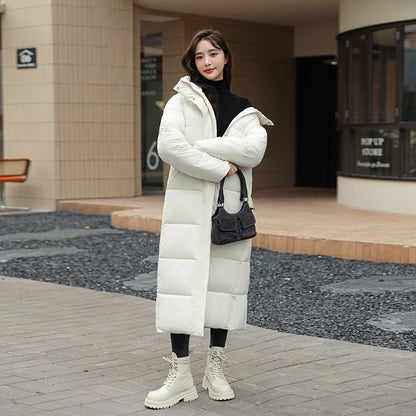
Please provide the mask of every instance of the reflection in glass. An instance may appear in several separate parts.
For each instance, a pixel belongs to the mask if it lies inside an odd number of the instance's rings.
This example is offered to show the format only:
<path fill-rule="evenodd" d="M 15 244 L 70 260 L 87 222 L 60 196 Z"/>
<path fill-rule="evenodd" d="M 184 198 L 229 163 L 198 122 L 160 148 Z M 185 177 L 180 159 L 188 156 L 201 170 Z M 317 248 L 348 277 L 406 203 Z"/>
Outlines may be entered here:
<path fill-rule="evenodd" d="M 395 122 L 396 92 L 396 28 L 390 29 L 380 30 L 373 32 L 373 37 L 371 53 L 372 63 L 372 122 Z"/>
<path fill-rule="evenodd" d="M 373 176 L 399 176 L 399 159 L 400 131 L 397 129 L 358 129 L 353 132 L 354 150 L 354 173 Z"/>
<path fill-rule="evenodd" d="M 366 42 L 367 34 L 356 34 L 352 36 L 352 84 L 351 88 L 352 98 L 352 123 L 365 123 L 367 120 L 367 79 L 366 75 L 367 71 L 366 48 Z"/>
<path fill-rule="evenodd" d="M 404 29 L 404 66 L 403 70 L 404 74 L 403 91 L 403 119 L 407 121 L 416 121 L 416 44 L 416 25 L 407 25 Z"/>

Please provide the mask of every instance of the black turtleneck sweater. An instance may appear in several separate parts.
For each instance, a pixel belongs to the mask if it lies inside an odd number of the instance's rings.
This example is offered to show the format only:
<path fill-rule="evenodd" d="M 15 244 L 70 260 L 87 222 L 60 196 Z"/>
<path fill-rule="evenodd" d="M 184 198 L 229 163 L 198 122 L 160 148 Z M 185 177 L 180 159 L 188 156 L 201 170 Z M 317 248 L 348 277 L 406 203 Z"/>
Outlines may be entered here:
<path fill-rule="evenodd" d="M 218 113 L 216 118 L 217 120 L 217 136 L 219 137 L 223 136 L 231 121 L 241 112 L 245 109 L 253 106 L 246 98 L 240 97 L 231 93 L 228 88 L 225 80 L 221 80 L 219 81 L 210 81 L 211 84 L 214 85 L 218 93 L 219 105 Z"/>

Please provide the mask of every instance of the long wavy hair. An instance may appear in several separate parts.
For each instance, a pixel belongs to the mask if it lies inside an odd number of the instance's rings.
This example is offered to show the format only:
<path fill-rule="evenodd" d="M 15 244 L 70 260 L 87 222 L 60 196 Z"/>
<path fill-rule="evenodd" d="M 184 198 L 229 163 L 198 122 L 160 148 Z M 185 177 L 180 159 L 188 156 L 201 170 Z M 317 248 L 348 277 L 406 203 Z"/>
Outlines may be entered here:
<path fill-rule="evenodd" d="M 192 82 L 201 87 L 211 104 L 216 115 L 218 112 L 218 94 L 214 86 L 204 77 L 200 74 L 196 67 L 195 60 L 195 55 L 197 44 L 202 40 L 208 40 L 214 47 L 222 50 L 227 60 L 227 62 L 224 67 L 223 76 L 227 86 L 230 90 L 231 82 L 232 56 L 231 51 L 224 36 L 221 33 L 210 28 L 210 29 L 201 30 L 194 35 L 188 47 L 184 53 L 181 62 L 182 66 L 189 76 Z"/>

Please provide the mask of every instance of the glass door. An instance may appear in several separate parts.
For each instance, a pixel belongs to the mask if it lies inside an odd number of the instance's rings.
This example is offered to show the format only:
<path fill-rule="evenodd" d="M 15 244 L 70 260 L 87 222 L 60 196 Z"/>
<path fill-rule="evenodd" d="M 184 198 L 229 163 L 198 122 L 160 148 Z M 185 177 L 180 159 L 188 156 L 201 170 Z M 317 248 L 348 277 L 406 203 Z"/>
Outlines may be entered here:
<path fill-rule="evenodd" d="M 162 33 L 155 33 L 153 34 L 142 34 L 141 39 L 141 111 L 142 117 L 141 122 L 142 136 L 141 134 L 142 148 L 142 178 L 143 194 L 162 191 L 163 187 L 163 164 L 157 152 L 157 140 L 160 121 L 163 109 L 162 68 L 162 56 L 163 52 L 162 43 Z"/>

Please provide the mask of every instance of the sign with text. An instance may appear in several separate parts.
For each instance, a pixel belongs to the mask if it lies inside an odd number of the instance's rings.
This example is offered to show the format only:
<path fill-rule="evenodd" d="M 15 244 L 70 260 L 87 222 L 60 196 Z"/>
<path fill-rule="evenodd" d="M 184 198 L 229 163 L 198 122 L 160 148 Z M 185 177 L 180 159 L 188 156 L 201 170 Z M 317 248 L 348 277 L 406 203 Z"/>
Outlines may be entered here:
<path fill-rule="evenodd" d="M 379 129 L 358 129 L 353 132 L 353 140 L 354 146 L 353 161 L 354 165 L 353 174 L 385 177 L 398 176 L 400 172 L 399 170 L 400 148 L 400 129 L 377 128 Z"/>
<path fill-rule="evenodd" d="M 385 169 L 389 169 L 391 166 L 390 162 L 385 161 L 385 138 L 381 137 L 362 137 L 359 139 L 360 147 L 360 157 L 357 161 L 357 167 Z"/>
<path fill-rule="evenodd" d="M 24 49 L 17 49 L 17 67 L 18 69 L 29 68 L 34 68 L 37 66 L 36 59 L 36 48 L 26 48 Z"/>
<path fill-rule="evenodd" d="M 157 80 L 160 75 L 158 69 L 160 69 L 161 61 L 161 56 L 143 56 L 141 59 L 141 81 L 150 81 Z"/>

